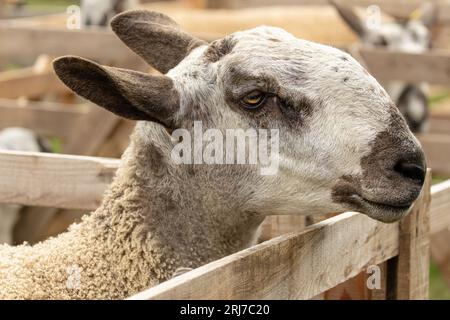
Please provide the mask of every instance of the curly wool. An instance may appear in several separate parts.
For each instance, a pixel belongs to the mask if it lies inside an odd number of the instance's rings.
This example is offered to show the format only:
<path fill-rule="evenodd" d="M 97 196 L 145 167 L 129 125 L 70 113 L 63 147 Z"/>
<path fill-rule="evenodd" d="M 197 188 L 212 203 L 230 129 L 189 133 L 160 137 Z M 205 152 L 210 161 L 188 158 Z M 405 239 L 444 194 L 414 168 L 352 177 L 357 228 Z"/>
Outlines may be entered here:
<path fill-rule="evenodd" d="M 6 245 L 0 246 L 0 298 L 5 299 L 115 299 L 124 298 L 138 291 L 153 285 L 168 277 L 169 269 L 161 270 L 157 267 L 160 257 L 145 246 L 141 246 L 135 234 L 138 231 L 132 216 L 123 224 L 113 227 L 105 216 L 105 206 L 100 208 L 91 215 L 84 217 L 82 222 L 71 226 L 68 232 L 46 241 L 32 246 L 26 244 L 16 247 Z M 124 197 L 131 195 L 133 190 L 124 190 Z M 117 205 L 113 205 L 111 209 L 120 209 Z M 121 214 L 118 212 L 107 212 L 113 214 Z M 109 201 L 115 202 L 109 197 Z"/>
<path fill-rule="evenodd" d="M 216 201 L 198 201 L 199 188 L 183 184 L 186 172 L 170 166 L 167 162 L 168 147 L 163 140 L 168 138 L 158 126 L 148 123 L 139 123 L 132 137 L 132 142 L 122 158 L 122 164 L 100 207 L 90 215 L 84 216 L 81 223 L 72 225 L 66 233 L 32 246 L 25 244 L 15 247 L 4 245 L 0 246 L 0 299 L 123 299 L 172 277 L 178 268 L 193 268 L 245 248 L 253 239 L 251 229 L 256 229 L 263 219 L 244 215 L 232 206 L 221 212 Z M 148 142 L 147 136 L 154 136 L 154 141 Z M 216 214 L 211 215 L 214 207 Z"/>

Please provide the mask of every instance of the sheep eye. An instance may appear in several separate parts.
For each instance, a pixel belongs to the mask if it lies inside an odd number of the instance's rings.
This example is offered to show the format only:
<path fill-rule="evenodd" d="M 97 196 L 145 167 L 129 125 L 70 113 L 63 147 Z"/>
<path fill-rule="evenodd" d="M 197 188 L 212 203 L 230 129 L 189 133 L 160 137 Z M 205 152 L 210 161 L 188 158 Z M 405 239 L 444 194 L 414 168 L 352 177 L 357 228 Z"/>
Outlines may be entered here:
<path fill-rule="evenodd" d="M 256 90 L 255 90 L 246 95 L 243 99 L 242 97 L 241 103 L 245 108 L 250 109 L 255 109 L 261 106 L 265 100 L 266 98 L 266 94 L 260 91 Z"/>

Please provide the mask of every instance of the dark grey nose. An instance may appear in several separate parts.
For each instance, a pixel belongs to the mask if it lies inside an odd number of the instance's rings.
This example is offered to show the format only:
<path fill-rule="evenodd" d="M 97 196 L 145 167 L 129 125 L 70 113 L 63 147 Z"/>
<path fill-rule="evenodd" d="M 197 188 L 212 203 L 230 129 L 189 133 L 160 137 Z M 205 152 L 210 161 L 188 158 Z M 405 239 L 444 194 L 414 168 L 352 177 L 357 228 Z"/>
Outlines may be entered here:
<path fill-rule="evenodd" d="M 400 174 L 404 178 L 412 180 L 421 186 L 423 185 L 426 173 L 426 168 L 424 162 L 422 161 L 401 160 L 396 163 L 394 167 L 394 171 Z"/>

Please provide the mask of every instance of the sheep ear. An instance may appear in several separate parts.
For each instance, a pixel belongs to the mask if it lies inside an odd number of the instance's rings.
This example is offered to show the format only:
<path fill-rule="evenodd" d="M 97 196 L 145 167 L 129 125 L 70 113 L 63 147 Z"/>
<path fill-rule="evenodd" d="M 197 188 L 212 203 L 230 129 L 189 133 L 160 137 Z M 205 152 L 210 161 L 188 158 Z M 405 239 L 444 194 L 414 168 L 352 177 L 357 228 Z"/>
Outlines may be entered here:
<path fill-rule="evenodd" d="M 423 25 L 430 29 L 431 29 L 436 21 L 437 16 L 436 7 L 433 3 L 427 2 L 425 3 L 424 3 L 418 8 L 412 12 L 409 18 L 409 20 L 417 20 L 423 23 Z"/>
<path fill-rule="evenodd" d="M 177 65 L 195 48 L 207 43 L 180 30 L 176 22 L 167 16 L 160 13 L 142 10 L 132 10 L 117 15 L 111 22 L 111 26 L 113 30 L 124 43 L 143 58 L 148 63 L 164 74 Z"/>
<path fill-rule="evenodd" d="M 157 122 L 169 128 L 177 128 L 174 120 L 179 109 L 179 95 L 173 85 L 173 81 L 168 76 L 152 76 L 147 74 L 129 70 L 103 66 L 91 61 L 71 56 L 57 58 L 53 63 L 54 70 L 63 83 L 76 93 L 90 101 L 122 117 L 134 120 L 144 120 Z"/>
<path fill-rule="evenodd" d="M 364 23 L 356 13 L 350 8 L 346 6 L 339 3 L 338 1 L 334 0 L 329 0 L 330 4 L 334 6 L 339 14 L 342 18 L 353 31 L 358 34 L 359 37 L 362 38 L 367 34 L 367 29 Z"/>

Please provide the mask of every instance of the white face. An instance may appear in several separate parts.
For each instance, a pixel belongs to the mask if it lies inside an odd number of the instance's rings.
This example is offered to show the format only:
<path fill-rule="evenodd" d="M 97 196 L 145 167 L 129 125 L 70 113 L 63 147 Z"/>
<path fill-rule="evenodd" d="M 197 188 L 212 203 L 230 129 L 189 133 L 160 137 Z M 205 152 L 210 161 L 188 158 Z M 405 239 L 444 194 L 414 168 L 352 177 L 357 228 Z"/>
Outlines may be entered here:
<path fill-rule="evenodd" d="M 182 116 L 185 120 L 184 127 L 189 128 L 191 120 L 202 120 L 207 126 L 221 129 L 230 128 L 278 128 L 280 133 L 280 170 L 277 176 L 260 176 L 255 172 L 245 177 L 243 185 L 254 190 L 247 201 L 248 206 L 265 214 L 297 214 L 321 214 L 332 211 L 359 210 L 374 218 L 388 222 L 401 218 L 418 195 L 423 182 L 424 168 L 424 157 L 419 144 L 385 91 L 377 82 L 357 61 L 347 54 L 334 48 L 298 39 L 281 29 L 270 27 L 261 27 L 233 34 L 208 46 L 198 47 L 176 67 L 168 73 L 180 93 Z M 263 101 L 257 108 L 248 108 L 243 101 L 249 96 L 253 99 L 256 91 L 258 97 L 263 96 Z"/>
<path fill-rule="evenodd" d="M 262 164 L 214 164 L 176 162 L 172 157 L 167 165 L 181 174 L 185 191 L 194 193 L 192 199 L 202 198 L 195 203 L 203 210 L 218 213 L 243 212 L 245 218 L 268 214 L 322 214 L 332 211 L 358 210 L 378 220 L 389 222 L 400 219 L 419 195 L 425 176 L 424 156 L 419 144 L 407 127 L 406 123 L 384 90 L 356 60 L 340 50 L 298 39 L 279 28 L 261 27 L 236 33 L 209 44 L 180 31 L 175 22 L 162 14 L 140 10 L 119 15 L 112 21 L 112 29 L 127 45 L 166 75 L 154 76 L 133 71 L 102 66 L 88 60 L 71 56 L 59 58 L 54 63 L 55 71 L 64 83 L 82 96 L 123 117 L 140 121 L 135 138 L 171 154 L 179 141 L 168 133 L 179 130 L 187 133 L 187 142 L 192 136 L 195 144 L 196 121 L 201 121 L 203 129 L 221 133 L 227 129 L 258 129 L 279 130 L 279 151 L 275 154 L 281 165 L 276 174 L 265 175 L 259 170 Z"/>

